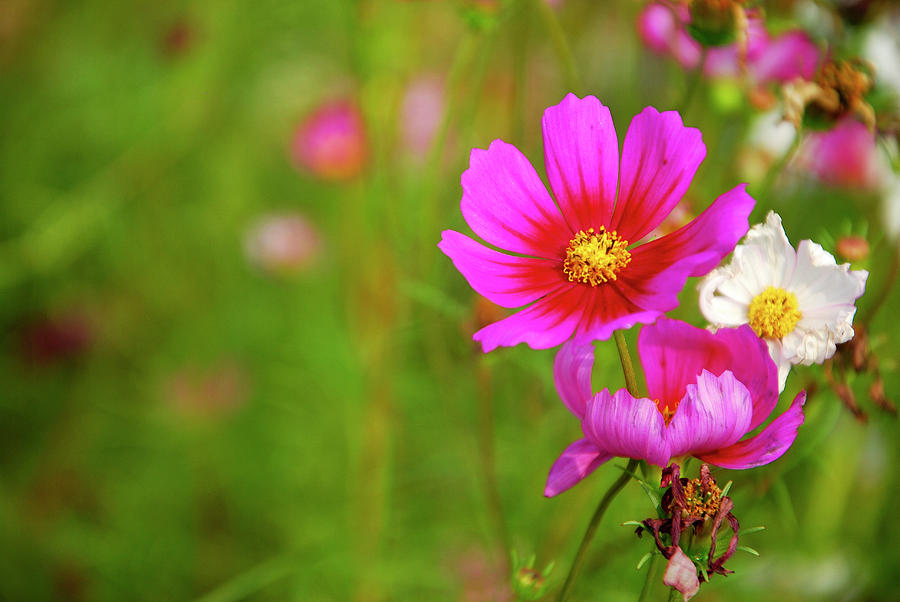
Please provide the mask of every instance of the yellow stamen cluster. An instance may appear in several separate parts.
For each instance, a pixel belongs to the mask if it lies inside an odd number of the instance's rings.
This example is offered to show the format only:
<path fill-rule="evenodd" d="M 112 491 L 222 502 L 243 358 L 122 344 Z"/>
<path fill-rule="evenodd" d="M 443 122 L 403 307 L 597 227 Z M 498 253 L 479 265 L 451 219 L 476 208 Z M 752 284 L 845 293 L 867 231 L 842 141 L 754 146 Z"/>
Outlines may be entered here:
<path fill-rule="evenodd" d="M 793 331 L 797 323 L 802 317 L 796 296 L 792 293 L 781 288 L 769 286 L 752 300 L 748 309 L 748 316 L 749 324 L 759 337 L 780 339 Z"/>
<path fill-rule="evenodd" d="M 579 282 L 596 286 L 604 282 L 617 279 L 617 272 L 626 266 L 631 260 L 631 253 L 626 249 L 628 242 L 620 238 L 615 231 L 607 231 L 602 225 L 596 232 L 592 227 L 586 232 L 582 230 L 571 240 L 566 250 L 566 256 L 563 266 L 563 271 L 571 282 Z"/>
<path fill-rule="evenodd" d="M 687 504 L 682 510 L 683 516 L 698 516 L 704 519 L 715 517 L 719 510 L 722 494 L 721 490 L 711 478 L 706 493 L 702 492 L 701 479 L 693 479 L 688 481 L 684 488 L 684 492 Z"/>

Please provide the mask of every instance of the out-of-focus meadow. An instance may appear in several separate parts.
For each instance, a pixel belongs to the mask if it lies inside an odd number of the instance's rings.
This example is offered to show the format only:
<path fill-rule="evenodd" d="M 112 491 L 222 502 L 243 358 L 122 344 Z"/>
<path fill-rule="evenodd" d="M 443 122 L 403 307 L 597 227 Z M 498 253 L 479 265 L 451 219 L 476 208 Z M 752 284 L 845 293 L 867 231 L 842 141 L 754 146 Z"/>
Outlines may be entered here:
<path fill-rule="evenodd" d="M 436 247 L 442 228 L 468 230 L 459 211 L 460 177 L 471 149 L 503 137 L 541 167 L 540 113 L 570 91 L 596 95 L 611 110 L 621 141 L 630 119 L 646 105 L 675 109 L 689 79 L 676 63 L 643 49 L 635 25 L 641 2 L 483 2 L 202 0 L 191 3 L 7 0 L 0 2 L 0 538 L 0 600 L 509 600 L 508 550 L 557 564 L 550 579 L 562 580 L 599 494 L 621 473 L 612 463 L 566 494 L 548 501 L 541 495 L 549 466 L 580 430 L 552 387 L 552 350 L 502 349 L 485 356 L 470 339 L 476 328 L 504 314 L 483 303 Z M 816 367 L 794 370 L 779 408 L 811 381 L 819 382 L 794 448 L 767 469 L 718 473 L 731 490 L 742 525 L 768 527 L 741 540 L 761 556 L 739 552 L 729 565 L 736 573 L 704 585 L 700 600 L 896 600 L 900 567 L 900 453 L 898 420 L 868 400 L 869 376 L 851 377 L 867 421 L 853 417 Z M 793 242 L 812 237 L 831 251 L 841 234 L 862 233 L 872 245 L 871 258 L 853 266 L 872 270 L 861 316 L 882 287 L 897 245 L 884 235 L 877 193 L 828 186 L 800 173 L 765 182 L 766 159 L 747 145 L 757 110 L 733 81 L 701 82 L 684 121 L 702 130 L 709 152 L 685 200 L 694 213 L 743 180 L 759 201 L 750 223 L 777 209 Z M 631 483 L 611 506 L 576 587 L 576 600 L 633 600 L 645 579 L 635 566 L 653 543 L 621 523 L 653 514 L 640 487 Z M 297 136 L 330 103 L 364 126 L 364 135 L 312 167 Z M 889 398 L 897 395 L 896 288 L 869 327 Z M 612 342 L 598 343 L 594 386 L 620 388 L 623 380 Z M 674 315 L 702 326 L 692 278 Z M 789 8 L 771 7 L 775 27 L 798 24 Z M 581 84 L 558 58 L 571 51 Z M 651 600 L 667 595 L 657 582 Z"/>

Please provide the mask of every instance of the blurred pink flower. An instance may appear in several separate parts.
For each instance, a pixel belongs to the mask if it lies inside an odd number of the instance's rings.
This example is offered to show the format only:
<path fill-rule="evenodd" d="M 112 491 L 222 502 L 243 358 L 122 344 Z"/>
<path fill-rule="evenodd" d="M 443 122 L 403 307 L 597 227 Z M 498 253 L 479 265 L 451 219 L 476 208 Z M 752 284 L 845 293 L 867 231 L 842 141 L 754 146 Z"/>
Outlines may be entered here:
<path fill-rule="evenodd" d="M 417 78 L 410 83 L 404 96 L 401 109 L 401 136 L 403 147 L 411 153 L 412 157 L 420 162 L 424 160 L 440 124 L 445 110 L 445 99 L 444 86 L 440 77 L 436 75 L 425 75 Z"/>
<path fill-rule="evenodd" d="M 554 365 L 554 377 L 559 395 L 566 406 L 582 423 L 584 437 L 571 444 L 555 462 L 549 474 L 544 495 L 551 497 L 571 488 L 608 460 L 616 456 L 642 459 L 664 468 L 672 458 L 692 455 L 712 464 L 731 469 L 745 469 L 770 463 L 783 455 L 792 444 L 804 419 L 802 409 L 806 392 L 799 394 L 788 409 L 754 437 L 740 440 L 762 424 L 774 410 L 778 400 L 778 372 L 765 344 L 748 325 L 735 329 L 721 329 L 714 333 L 663 317 L 654 324 L 643 328 L 639 336 L 638 347 L 647 382 L 648 398 L 633 398 L 624 388 L 611 394 L 606 389 L 594 395 L 591 386 L 591 372 L 594 361 L 593 345 L 575 341 L 565 344 L 558 353 Z"/>
<path fill-rule="evenodd" d="M 342 180 L 349 179 L 361 173 L 364 167 L 367 155 L 367 144 L 362 117 L 356 105 L 346 99 L 326 103 L 305 118 L 294 134 L 291 149 L 293 159 L 298 166 L 322 178 L 330 180 Z"/>
<path fill-rule="evenodd" d="M 320 235 L 313 225 L 299 213 L 266 216 L 253 226 L 246 237 L 245 244 L 246 253 L 252 262 L 267 272 L 280 273 L 298 272 L 308 268 L 316 259 L 321 247 Z"/>
<path fill-rule="evenodd" d="M 689 276 L 702 276 L 717 265 L 749 228 L 748 217 L 755 202 L 740 185 L 720 197 L 698 217 L 676 231 L 648 243 L 634 245 L 665 220 L 685 194 L 706 152 L 699 129 L 685 127 L 679 114 L 648 107 L 630 122 L 620 160 L 618 140 L 609 111 L 593 96 L 580 99 L 570 93 L 560 104 L 548 108 L 543 115 L 544 154 L 547 176 L 557 207 L 531 163 L 514 146 L 496 139 L 487 150 L 472 149 L 469 168 L 463 173 L 461 211 L 468 224 L 485 242 L 518 255 L 500 253 L 456 231 L 445 230 L 439 246 L 476 291 L 498 305 L 510 308 L 531 304 L 526 309 L 477 331 L 473 338 L 487 351 L 524 342 L 533 348 L 553 347 L 574 336 L 583 339 L 608 339 L 614 330 L 651 322 L 678 305 L 678 295 Z"/>
<path fill-rule="evenodd" d="M 790 31 L 773 38 L 766 31 L 763 21 L 756 12 L 748 11 L 746 64 L 748 76 L 757 86 L 772 82 L 786 82 L 798 76 L 810 79 L 814 74 L 820 59 L 819 49 L 804 32 L 797 30 Z M 645 44 L 656 53 L 673 56 L 685 69 L 696 69 L 701 59 L 701 45 L 687 33 L 686 25 L 691 21 L 685 5 L 655 2 L 647 5 L 638 17 L 638 31 Z M 736 77 L 741 74 L 738 44 L 709 48 L 704 66 L 704 73 L 709 77 Z"/>
<path fill-rule="evenodd" d="M 875 134 L 864 124 L 853 118 L 846 118 L 829 131 L 812 133 L 806 139 L 795 160 L 795 165 L 812 174 L 825 183 L 836 187 L 874 189 L 883 185 L 890 171 L 877 147 Z"/>

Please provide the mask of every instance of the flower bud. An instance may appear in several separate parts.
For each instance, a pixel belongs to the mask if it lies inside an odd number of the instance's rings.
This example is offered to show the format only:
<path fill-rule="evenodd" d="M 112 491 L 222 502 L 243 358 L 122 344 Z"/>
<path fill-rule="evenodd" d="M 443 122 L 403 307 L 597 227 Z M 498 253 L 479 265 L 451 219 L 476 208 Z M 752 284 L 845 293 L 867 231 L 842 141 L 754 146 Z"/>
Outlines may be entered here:
<path fill-rule="evenodd" d="M 740 1 L 734 0 L 692 0 L 689 5 L 690 21 L 687 28 L 692 37 L 703 45 L 708 47 L 725 45 L 734 42 L 738 35 L 746 26 L 746 17 Z"/>
<path fill-rule="evenodd" d="M 836 245 L 836 251 L 839 256 L 850 262 L 856 262 L 861 261 L 867 258 L 869 254 L 870 248 L 869 244 L 864 237 L 857 235 L 847 235 L 838 239 Z"/>

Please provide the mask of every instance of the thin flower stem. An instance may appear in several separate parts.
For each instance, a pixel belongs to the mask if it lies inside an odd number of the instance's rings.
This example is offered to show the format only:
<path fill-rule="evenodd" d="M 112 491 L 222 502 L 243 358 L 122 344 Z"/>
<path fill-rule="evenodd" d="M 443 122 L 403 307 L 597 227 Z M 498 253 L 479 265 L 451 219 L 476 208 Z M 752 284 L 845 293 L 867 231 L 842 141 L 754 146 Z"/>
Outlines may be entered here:
<path fill-rule="evenodd" d="M 661 555 L 654 553 L 651 558 L 647 571 L 644 584 L 643 585 L 637 602 L 644 602 L 647 598 L 652 587 L 656 570 L 656 566 Z"/>
<path fill-rule="evenodd" d="M 893 256 L 884 281 L 873 302 L 868 308 L 863 318 L 860 322 L 864 325 L 870 324 L 888 297 L 898 276 L 898 271 L 900 271 L 900 251 L 892 245 L 890 246 Z"/>
<path fill-rule="evenodd" d="M 494 446 L 494 426 L 492 374 L 483 357 L 477 357 L 476 362 L 476 370 L 479 387 L 478 402 L 478 434 L 480 467 L 490 514 L 498 544 L 500 548 L 500 556 L 503 567 L 504 575 L 509 574 L 509 565 L 510 539 L 503 511 L 496 474 Z"/>
<path fill-rule="evenodd" d="M 782 156 L 768 171 L 761 187 L 760 192 L 753 196 L 759 201 L 762 200 L 771 207 L 770 197 L 776 181 L 795 155 L 800 146 L 802 139 L 802 134 L 798 131 L 787 151 Z"/>
<path fill-rule="evenodd" d="M 668 602 L 676 602 L 681 594 L 678 590 L 673 587 L 671 587 L 669 592 L 668 599 L 667 597 Z"/>
<path fill-rule="evenodd" d="M 625 486 L 637 468 L 640 461 L 636 459 L 630 459 L 622 475 L 608 489 L 601 500 L 591 519 L 577 551 L 568 575 L 564 584 L 557 598 L 557 602 L 562 602 L 566 600 L 571 590 L 578 572 L 585 559 L 586 552 L 592 540 L 602 518 L 611 502 Z M 615 330 L 614 337 L 622 367 L 627 389 L 633 396 L 638 397 L 637 382 L 630 354 L 622 330 Z"/>
<path fill-rule="evenodd" d="M 700 60 L 696 68 L 690 74 L 686 86 L 684 97 L 679 105 L 678 112 L 684 117 L 694 97 L 702 79 L 703 72 L 707 54 L 707 47 L 703 46 L 701 52 Z"/>
<path fill-rule="evenodd" d="M 611 502 L 623 488 L 638 465 L 638 460 L 631 459 L 623 472 L 605 493 L 592 517 L 580 544 L 565 582 L 557 598 L 558 602 L 564 602 L 570 593 L 578 572 L 585 559 L 586 552 L 592 540 L 602 518 Z"/>
<path fill-rule="evenodd" d="M 574 57 L 565 35 L 554 10 L 546 0 L 531 0 L 549 34 L 563 73 L 564 81 L 568 91 L 578 94 L 582 93 L 583 88 Z"/>
<path fill-rule="evenodd" d="M 623 330 L 616 330 L 613 334 L 622 367 L 627 389 L 630 394 L 635 397 L 639 397 L 637 382 L 631 358 L 624 335 Z"/>

